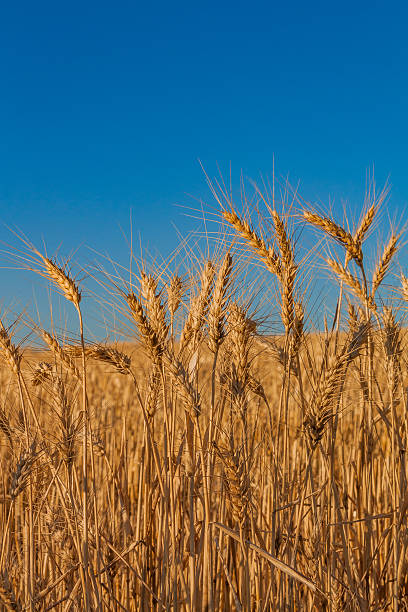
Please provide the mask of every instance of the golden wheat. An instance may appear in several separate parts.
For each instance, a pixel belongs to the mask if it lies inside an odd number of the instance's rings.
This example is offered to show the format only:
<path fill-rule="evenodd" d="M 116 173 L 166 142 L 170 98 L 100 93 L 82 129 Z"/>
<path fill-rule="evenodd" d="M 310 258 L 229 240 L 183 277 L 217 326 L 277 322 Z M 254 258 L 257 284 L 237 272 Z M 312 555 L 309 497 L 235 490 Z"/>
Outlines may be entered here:
<path fill-rule="evenodd" d="M 198 257 L 183 276 L 153 269 L 131 276 L 130 284 L 118 288 L 118 312 L 127 317 L 130 341 L 123 350 L 107 342 L 86 342 L 83 333 L 81 291 L 66 269 L 34 251 L 43 273 L 78 310 L 80 331 L 69 346 L 45 330 L 37 329 L 45 349 L 18 348 L 5 322 L 0 324 L 0 385 L 3 391 L 0 409 L 0 460 L 2 468 L 0 520 L 0 609 L 67 612 L 78 610 L 170 610 L 186 612 L 224 611 L 405 610 L 408 601 L 407 466 L 406 351 L 407 337 L 398 303 L 388 291 L 386 279 L 400 244 L 394 232 L 373 271 L 365 255 L 378 206 L 371 205 L 352 235 L 328 217 L 306 211 L 303 217 L 345 247 L 344 264 L 329 256 L 325 258 L 334 275 L 337 309 L 332 321 L 324 318 L 327 310 L 310 308 L 314 301 L 301 284 L 314 270 L 295 248 L 297 218 L 273 209 L 259 224 L 259 231 L 230 207 L 221 214 L 239 236 L 239 246 L 223 235 L 212 259 Z M 252 262 L 241 255 L 247 250 L 275 276 L 274 281 L 257 276 Z M 408 279 L 402 274 L 400 293 L 408 303 Z M 273 324 L 274 336 L 262 334 L 263 323 Z M 350 300 L 341 299 L 343 283 L 351 291 Z M 320 322 L 323 332 L 313 328 L 312 321 Z M 265 313 L 265 305 L 271 303 L 273 314 Z"/>

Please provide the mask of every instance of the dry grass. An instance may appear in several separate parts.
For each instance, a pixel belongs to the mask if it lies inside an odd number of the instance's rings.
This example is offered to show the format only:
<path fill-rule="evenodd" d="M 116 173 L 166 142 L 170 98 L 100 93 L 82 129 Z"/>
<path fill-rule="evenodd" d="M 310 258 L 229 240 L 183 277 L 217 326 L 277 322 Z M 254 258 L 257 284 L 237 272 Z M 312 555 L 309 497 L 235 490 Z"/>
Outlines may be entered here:
<path fill-rule="evenodd" d="M 0 601 L 3 610 L 57 611 L 80 610 L 262 610 L 408 610 L 407 455 L 406 336 L 395 308 L 385 307 L 378 295 L 397 251 L 399 235 L 394 232 L 371 273 L 366 267 L 363 241 L 379 210 L 375 202 L 368 207 L 354 234 L 327 216 L 306 211 L 303 218 L 319 230 L 337 252 L 325 258 L 339 283 L 337 309 L 323 334 L 310 329 L 306 297 L 301 290 L 304 267 L 297 259 L 291 221 L 285 213 L 271 210 L 269 229 L 255 228 L 246 211 L 242 217 L 232 205 L 222 206 L 223 217 L 231 226 L 231 246 L 213 260 L 202 259 L 199 269 L 184 277 L 142 272 L 118 290 L 119 307 L 139 340 L 121 347 L 87 343 L 83 333 L 81 290 L 65 269 L 34 249 L 31 259 L 78 313 L 78 344 L 69 346 L 47 330 L 37 330 L 44 347 L 40 354 L 18 348 L 3 323 L 0 328 L 2 405 L 0 415 L 1 506 Z M 282 336 L 261 336 L 242 286 L 242 245 L 269 273 L 281 314 Z M 406 300 L 408 281 L 402 277 L 401 295 Z M 348 303 L 343 294 L 350 289 L 355 304 Z M 221 243 L 230 243 L 227 233 Z"/>

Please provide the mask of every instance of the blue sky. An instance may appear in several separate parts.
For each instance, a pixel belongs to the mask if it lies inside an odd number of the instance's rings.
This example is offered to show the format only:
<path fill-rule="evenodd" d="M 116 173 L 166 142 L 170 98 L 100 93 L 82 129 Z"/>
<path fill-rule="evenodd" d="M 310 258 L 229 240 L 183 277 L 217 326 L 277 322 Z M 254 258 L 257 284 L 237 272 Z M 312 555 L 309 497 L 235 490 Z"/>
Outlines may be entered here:
<path fill-rule="evenodd" d="M 3 4 L 1 24 L 0 94 L 0 240 L 17 244 L 4 225 L 15 224 L 39 245 L 43 238 L 51 252 L 62 242 L 61 253 L 68 253 L 80 245 L 85 258 L 92 258 L 85 246 L 110 253 L 114 259 L 127 263 L 127 247 L 120 228 L 128 229 L 131 208 L 135 235 L 141 232 L 143 243 L 167 253 L 178 244 L 172 222 L 184 233 L 198 226 L 178 205 L 191 205 L 189 194 L 212 203 L 198 158 L 211 175 L 217 173 L 217 163 L 227 174 L 230 162 L 237 180 L 241 171 L 250 178 L 271 174 L 274 155 L 277 174 L 288 175 L 306 198 L 323 204 L 334 198 L 340 208 L 343 198 L 358 215 L 364 190 L 366 171 L 374 166 L 379 186 L 389 177 L 391 186 L 390 215 L 399 217 L 406 208 L 408 197 L 408 80 L 407 5 L 402 2 L 210 2 L 204 3 L 74 2 L 23 2 Z M 27 274 L 2 270 L 2 305 L 28 305 L 35 295 L 40 303 L 38 279 Z"/>

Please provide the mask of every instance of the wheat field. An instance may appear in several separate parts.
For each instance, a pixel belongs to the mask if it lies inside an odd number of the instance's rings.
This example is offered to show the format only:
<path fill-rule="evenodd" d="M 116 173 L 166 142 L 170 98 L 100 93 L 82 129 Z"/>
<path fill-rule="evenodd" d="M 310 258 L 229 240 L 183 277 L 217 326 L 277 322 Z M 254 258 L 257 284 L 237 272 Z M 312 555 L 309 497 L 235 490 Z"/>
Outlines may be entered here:
<path fill-rule="evenodd" d="M 77 321 L 69 336 L 30 322 L 38 344 L 22 347 L 5 321 L 0 327 L 1 380 L 0 433 L 1 487 L 0 603 L 4 610 L 69 612 L 75 610 L 182 611 L 408 610 L 408 538 L 406 336 L 403 324 L 408 281 L 395 265 L 404 237 L 383 221 L 384 196 L 368 198 L 357 219 L 342 223 L 312 208 L 277 207 L 262 195 L 265 211 L 260 217 L 257 206 L 235 206 L 229 197 L 216 192 L 219 229 L 214 253 L 191 257 L 182 274 L 169 266 L 138 265 L 128 274 L 107 275 L 103 282 L 129 335 L 125 344 L 90 342 L 84 331 L 82 286 L 63 262 L 52 259 L 23 239 L 16 257 L 35 273 L 41 274 L 65 298 Z M 329 276 L 318 304 L 307 297 L 309 286 L 319 268 Z M 274 313 L 275 334 L 265 332 L 268 303 Z M 329 313 L 323 308 L 329 292 L 334 306 Z M 308 253 L 302 246 L 308 234 L 313 245 Z M 372 240 L 378 245 L 378 256 L 372 260 Z M 271 297 L 259 310 L 266 287 Z M 377 236 L 389 233 L 383 244 Z"/>

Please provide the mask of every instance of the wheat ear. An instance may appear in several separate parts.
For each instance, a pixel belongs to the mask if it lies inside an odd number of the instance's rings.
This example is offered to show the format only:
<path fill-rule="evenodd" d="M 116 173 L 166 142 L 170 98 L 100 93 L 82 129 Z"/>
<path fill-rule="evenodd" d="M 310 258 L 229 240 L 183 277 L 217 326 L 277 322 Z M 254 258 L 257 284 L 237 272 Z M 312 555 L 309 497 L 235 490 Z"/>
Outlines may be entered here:
<path fill-rule="evenodd" d="M 221 266 L 215 283 L 212 300 L 209 307 L 208 318 L 209 347 L 212 352 L 216 352 L 225 334 L 224 327 L 224 323 L 227 295 L 232 269 L 232 255 L 228 252 L 225 256 Z"/>
<path fill-rule="evenodd" d="M 349 364 L 358 357 L 360 350 L 367 338 L 368 328 L 367 324 L 362 324 L 352 335 L 350 339 L 347 341 L 333 366 L 324 371 L 324 376 L 313 395 L 308 407 L 305 417 L 304 423 L 308 438 L 309 444 L 312 450 L 315 448 L 323 436 L 326 425 L 331 419 L 333 415 L 333 406 L 338 396 L 340 386 L 344 379 Z"/>
<path fill-rule="evenodd" d="M 47 380 L 49 380 L 53 372 L 53 367 L 50 363 L 46 362 L 40 362 L 34 370 L 31 381 L 33 386 L 38 386 L 42 384 Z"/>
<path fill-rule="evenodd" d="M 362 220 L 355 233 L 354 238 L 357 244 L 361 245 L 374 219 L 375 215 L 377 211 L 377 205 L 372 205 L 367 211 Z"/>
<path fill-rule="evenodd" d="M 392 235 L 389 241 L 385 247 L 382 255 L 378 262 L 373 275 L 371 294 L 373 298 L 377 290 L 381 284 L 389 268 L 391 261 L 397 250 L 397 243 L 399 239 L 400 235 Z"/>
<path fill-rule="evenodd" d="M 242 220 L 232 208 L 230 211 L 223 211 L 224 218 L 233 226 L 235 230 L 251 247 L 253 251 L 258 257 L 269 271 L 274 274 L 280 276 L 281 272 L 281 267 L 279 259 L 273 248 L 265 243 L 264 239 L 260 237 L 246 220 Z"/>
<path fill-rule="evenodd" d="M 383 312 L 383 322 L 384 326 L 383 333 L 383 342 L 386 361 L 386 370 L 389 387 L 392 393 L 392 396 L 395 397 L 398 389 L 398 363 L 402 352 L 401 341 L 401 330 L 395 319 L 395 317 L 391 308 L 384 307 Z"/>
<path fill-rule="evenodd" d="M 299 352 L 302 342 L 304 338 L 304 312 L 302 304 L 299 302 L 297 302 L 294 307 L 294 318 L 291 344 L 292 354 L 296 356 Z"/>
<path fill-rule="evenodd" d="M 70 301 L 78 308 L 81 300 L 81 293 L 74 281 L 65 271 L 54 262 L 52 260 L 40 255 L 42 259 L 48 276 L 52 281 L 61 291 L 66 298 L 66 299 Z"/>
<path fill-rule="evenodd" d="M 245 468 L 245 462 L 241 460 L 238 452 L 233 453 L 227 449 L 220 449 L 215 442 L 212 442 L 224 467 L 224 481 L 228 492 L 233 519 L 238 523 L 240 527 L 244 527 L 248 519 L 248 512 L 250 492 L 250 488 Z"/>
<path fill-rule="evenodd" d="M 199 416 L 201 412 L 200 396 L 182 363 L 177 359 L 175 355 L 169 351 L 164 354 L 166 368 L 170 374 L 179 392 L 184 405 L 185 410 L 193 417 Z"/>
<path fill-rule="evenodd" d="M 376 309 L 376 305 L 372 298 L 367 296 L 365 291 L 359 280 L 354 276 L 344 267 L 337 261 L 333 259 L 328 259 L 327 262 L 330 267 L 333 271 L 351 290 L 361 301 L 364 305 L 367 303 L 370 308 L 375 311 Z"/>
<path fill-rule="evenodd" d="M 58 418 L 58 428 L 60 436 L 59 443 L 62 457 L 69 469 L 71 469 L 76 453 L 75 447 L 76 439 L 79 423 L 75 423 L 73 419 L 72 407 L 66 392 L 65 386 L 63 381 L 57 374 L 52 374 L 53 389 L 53 397 L 55 406 L 55 410 Z"/>
<path fill-rule="evenodd" d="M 281 317 L 287 334 L 292 329 L 294 322 L 294 309 L 295 305 L 294 298 L 294 291 L 296 271 L 296 267 L 292 263 L 283 273 L 281 290 L 282 304 Z"/>
<path fill-rule="evenodd" d="M 10 444 L 10 447 L 13 447 L 13 429 L 9 420 L 6 414 L 3 409 L 0 409 L 0 431 L 2 431 L 7 438 Z"/>
<path fill-rule="evenodd" d="M 79 371 L 75 364 L 71 358 L 68 352 L 67 353 L 55 338 L 45 330 L 40 330 L 41 335 L 43 339 L 48 346 L 51 351 L 58 360 L 67 370 L 71 374 L 77 379 L 81 378 Z"/>
<path fill-rule="evenodd" d="M 294 258 L 293 257 L 293 252 L 290 240 L 288 236 L 285 222 L 282 220 L 276 211 L 272 211 L 272 216 L 275 228 L 275 231 L 278 242 L 281 255 L 281 259 L 283 264 L 287 267 L 293 265 Z"/>
<path fill-rule="evenodd" d="M 13 501 L 15 500 L 25 487 L 27 483 L 33 465 L 37 456 L 36 448 L 36 444 L 34 441 L 29 448 L 22 451 L 17 462 L 15 469 L 12 476 L 10 488 L 10 495 Z"/>
<path fill-rule="evenodd" d="M 0 321 L 0 347 L 2 350 L 2 354 L 5 361 L 7 365 L 14 374 L 18 375 L 20 371 L 21 354 L 17 346 L 12 343 L 9 335 L 1 320 Z"/>
<path fill-rule="evenodd" d="M 350 258 L 351 258 L 361 265 L 363 257 L 360 244 L 355 241 L 349 232 L 329 218 L 327 217 L 323 217 L 309 211 L 303 211 L 304 218 L 310 223 L 321 229 L 345 247 Z"/>
<path fill-rule="evenodd" d="M 286 333 L 288 333 L 292 327 L 294 322 L 294 290 L 296 271 L 297 269 L 294 263 L 293 251 L 284 221 L 280 217 L 276 211 L 272 211 L 272 215 L 275 228 L 275 232 L 279 247 L 281 258 L 281 270 L 280 279 L 281 287 L 282 307 L 281 314 Z"/>
<path fill-rule="evenodd" d="M 400 291 L 404 301 L 408 302 L 408 279 L 405 275 L 401 274 L 401 286 Z"/>
<path fill-rule="evenodd" d="M 139 299 L 134 293 L 130 293 L 125 297 L 131 314 L 138 327 L 139 333 L 144 345 L 147 349 L 153 362 L 157 365 L 161 365 L 161 359 L 164 349 L 146 316 L 142 305 Z"/>
<path fill-rule="evenodd" d="M 131 358 L 127 355 L 115 348 L 100 345 L 85 348 L 86 355 L 92 359 L 103 362 L 115 368 L 117 372 L 126 375 L 131 374 Z"/>
<path fill-rule="evenodd" d="M 157 292 L 158 281 L 150 275 L 143 273 L 141 275 L 141 295 L 144 301 L 149 322 L 155 332 L 159 342 L 163 345 L 166 340 L 169 328 L 166 321 L 166 310 L 161 300 L 161 294 Z"/>
<path fill-rule="evenodd" d="M 179 351 L 180 355 L 184 351 L 191 341 L 197 339 L 204 322 L 209 306 L 215 272 L 213 262 L 207 261 L 201 273 L 201 283 L 199 292 L 192 300 L 187 318 L 184 325 L 180 338 L 180 344 Z"/>
<path fill-rule="evenodd" d="M 178 275 L 174 275 L 171 279 L 169 285 L 166 287 L 167 291 L 167 303 L 171 318 L 173 320 L 175 314 L 179 307 L 180 306 L 184 291 L 184 283 L 182 278 Z"/>

